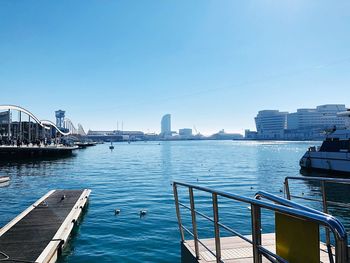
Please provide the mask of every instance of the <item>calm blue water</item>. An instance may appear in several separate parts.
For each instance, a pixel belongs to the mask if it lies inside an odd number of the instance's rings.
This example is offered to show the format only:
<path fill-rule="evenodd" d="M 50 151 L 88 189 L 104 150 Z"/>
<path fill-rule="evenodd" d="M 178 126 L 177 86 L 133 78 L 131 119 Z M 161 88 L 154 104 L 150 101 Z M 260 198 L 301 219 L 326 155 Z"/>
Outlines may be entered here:
<path fill-rule="evenodd" d="M 284 176 L 300 176 L 298 163 L 300 158 L 310 144 L 309 142 L 190 141 L 178 142 L 157 142 L 121 143 L 115 145 L 115 149 L 112 153 L 106 144 L 78 151 L 74 157 L 63 159 L 22 164 L 1 165 L 0 175 L 11 175 L 11 185 L 0 189 L 0 226 L 5 224 L 48 191 L 54 189 L 90 188 L 92 192 L 88 209 L 61 261 L 62 262 L 180 262 L 179 236 L 174 206 L 171 182 L 175 180 L 196 183 L 251 197 L 259 190 L 266 190 L 278 195 L 283 195 L 280 191 L 283 187 Z M 223 221 L 242 233 L 250 234 L 249 210 L 247 205 L 219 200 L 222 208 L 220 216 Z M 198 209 L 210 215 L 210 200 L 207 196 L 197 195 Z M 199 219 L 199 237 L 212 237 L 212 226 L 204 221 Z M 263 228 L 265 232 L 272 231 L 272 215 L 264 215 Z M 307 184 L 304 191 L 317 194 L 317 187 Z M 142 208 L 148 211 L 146 217 L 140 218 L 139 212 Z M 120 216 L 115 216 L 114 212 L 117 208 L 121 210 Z M 184 214 L 184 222 L 189 224 L 190 218 Z M 186 202 L 183 191 L 180 192 L 182 200 Z"/>

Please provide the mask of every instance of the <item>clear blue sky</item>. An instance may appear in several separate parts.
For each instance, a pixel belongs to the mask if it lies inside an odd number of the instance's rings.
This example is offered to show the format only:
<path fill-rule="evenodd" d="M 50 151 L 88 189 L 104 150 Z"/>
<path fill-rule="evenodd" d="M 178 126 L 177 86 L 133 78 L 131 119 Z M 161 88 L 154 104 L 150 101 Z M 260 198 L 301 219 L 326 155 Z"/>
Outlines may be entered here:
<path fill-rule="evenodd" d="M 173 129 L 196 126 L 201 133 L 211 133 L 223 128 L 227 131 L 241 131 L 245 128 L 255 128 L 253 118 L 260 109 L 276 109 L 293 111 L 301 107 L 314 107 L 319 104 L 340 103 L 350 106 L 350 1 L 296 0 L 246 0 L 150 1 L 144 0 L 106 1 L 80 1 L 0 0 L 0 104 L 17 104 L 27 108 L 41 118 L 54 120 L 54 110 L 63 109 L 67 111 L 67 116 L 76 123 L 82 123 L 85 129 L 116 129 L 117 121 L 124 121 L 124 129 L 135 129 L 159 132 L 161 116 L 166 113 L 172 113 Z"/>

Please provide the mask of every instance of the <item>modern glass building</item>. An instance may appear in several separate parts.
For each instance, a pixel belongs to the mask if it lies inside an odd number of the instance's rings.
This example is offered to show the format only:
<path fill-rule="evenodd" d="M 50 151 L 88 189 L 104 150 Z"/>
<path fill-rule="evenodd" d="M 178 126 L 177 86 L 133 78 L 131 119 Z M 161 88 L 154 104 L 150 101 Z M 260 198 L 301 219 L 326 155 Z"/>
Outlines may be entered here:
<path fill-rule="evenodd" d="M 262 110 L 264 111 L 259 111 L 257 116 L 255 118 L 256 127 L 257 131 L 257 135 L 259 139 L 283 139 L 284 133 L 284 131 L 287 127 L 287 118 L 288 112 L 281 112 L 277 110 Z"/>
<path fill-rule="evenodd" d="M 293 113 L 283 112 L 276 110 L 267 110 L 259 111 L 255 119 L 257 132 L 255 135 L 257 139 L 289 139 L 294 140 L 317 139 L 322 139 L 326 131 L 334 128 L 341 129 L 346 127 L 346 118 L 337 116 L 338 112 L 343 112 L 347 110 L 344 104 L 327 104 L 318 106 L 315 108 L 302 108 Z M 247 135 L 250 135 L 249 131 Z"/>
<path fill-rule="evenodd" d="M 161 135 L 164 136 L 171 136 L 171 115 L 169 114 L 167 114 L 163 116 L 161 120 Z"/>

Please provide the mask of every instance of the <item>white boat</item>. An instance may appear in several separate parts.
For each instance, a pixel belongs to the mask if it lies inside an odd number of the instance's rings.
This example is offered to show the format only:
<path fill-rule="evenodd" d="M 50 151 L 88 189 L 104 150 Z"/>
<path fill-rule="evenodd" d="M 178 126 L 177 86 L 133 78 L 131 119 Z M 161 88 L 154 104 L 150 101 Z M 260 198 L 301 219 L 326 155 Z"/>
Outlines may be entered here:
<path fill-rule="evenodd" d="M 310 171 L 314 170 L 318 170 L 333 173 L 350 173 L 350 131 L 348 123 L 347 125 L 347 129 L 337 130 L 336 129 L 327 136 L 320 147 L 310 147 L 300 160 L 300 164 L 301 168 Z M 338 114 L 339 116 L 348 117 L 347 119 L 350 120 L 350 111 L 343 112 Z"/>
<path fill-rule="evenodd" d="M 0 176 L 0 187 L 3 186 L 7 186 L 9 184 L 10 178 L 9 176 Z"/>

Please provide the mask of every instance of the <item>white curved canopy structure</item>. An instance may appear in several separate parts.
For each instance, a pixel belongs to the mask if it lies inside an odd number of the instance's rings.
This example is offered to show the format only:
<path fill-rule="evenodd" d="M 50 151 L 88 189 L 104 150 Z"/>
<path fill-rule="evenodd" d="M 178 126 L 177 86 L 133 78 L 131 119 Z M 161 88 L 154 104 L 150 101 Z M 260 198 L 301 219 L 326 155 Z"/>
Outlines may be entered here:
<path fill-rule="evenodd" d="M 70 134 L 70 132 L 66 133 L 61 131 L 54 123 L 48 120 L 44 120 L 40 121 L 36 116 L 29 111 L 21 107 L 14 105 L 0 105 L 0 111 L 3 110 L 3 111 L 12 110 L 16 110 L 24 113 L 28 115 L 42 127 L 46 129 L 50 129 L 51 128 L 47 126 L 52 126 L 61 134 L 65 136 Z"/>
<path fill-rule="evenodd" d="M 0 105 L 0 111 L 3 110 L 15 110 L 20 111 L 28 115 L 34 120 L 41 126 L 45 128 L 44 126 L 38 118 L 33 114 L 29 111 L 21 107 L 13 105 Z"/>
<path fill-rule="evenodd" d="M 50 128 L 46 126 L 53 126 L 58 132 L 64 136 L 70 135 L 72 133 L 70 132 L 66 132 L 68 133 L 63 132 L 52 122 L 48 120 L 41 120 L 41 122 L 45 127 L 50 129 Z"/>

